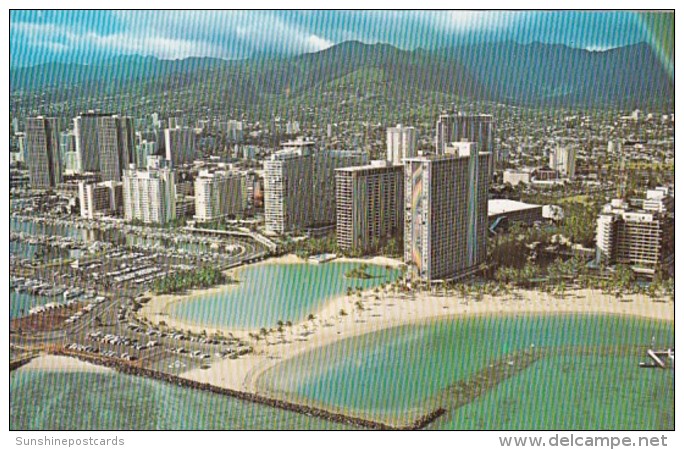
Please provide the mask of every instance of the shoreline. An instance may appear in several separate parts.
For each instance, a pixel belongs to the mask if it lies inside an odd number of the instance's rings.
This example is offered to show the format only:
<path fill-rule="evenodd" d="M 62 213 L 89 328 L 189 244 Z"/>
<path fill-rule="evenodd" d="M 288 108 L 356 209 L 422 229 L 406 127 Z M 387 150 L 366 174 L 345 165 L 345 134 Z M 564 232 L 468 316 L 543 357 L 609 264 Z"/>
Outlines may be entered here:
<path fill-rule="evenodd" d="M 366 291 L 361 297 L 344 295 L 333 299 L 324 306 L 313 321 L 303 321 L 282 333 L 277 333 L 267 336 L 264 342 L 254 344 L 255 352 L 239 359 L 220 361 L 207 370 L 195 369 L 181 374 L 182 377 L 250 392 L 272 395 L 277 394 L 261 387 L 259 383 L 260 376 L 278 364 L 304 353 L 342 340 L 399 326 L 408 326 L 436 320 L 467 318 L 479 316 L 538 315 L 614 315 L 661 321 L 674 321 L 673 302 L 656 302 L 643 295 L 628 296 L 626 301 L 621 301 L 612 296 L 593 290 L 584 289 L 568 292 L 562 300 L 550 294 L 534 291 L 516 291 L 506 298 L 486 296 L 479 302 L 455 296 L 444 297 L 421 293 L 413 299 L 407 296 L 376 294 Z M 365 305 L 363 310 L 354 310 L 354 304 L 360 300 Z M 337 313 L 342 307 L 349 313 L 345 317 Z"/>
<path fill-rule="evenodd" d="M 205 330 L 210 334 L 218 332 L 246 340 L 253 346 L 255 352 L 234 360 L 227 359 L 216 362 L 208 369 L 195 369 L 182 373 L 180 377 L 199 382 L 250 393 L 286 398 L 283 393 L 272 392 L 259 385 L 259 380 L 264 373 L 280 363 L 303 353 L 346 339 L 394 327 L 412 325 L 437 320 L 467 318 L 476 316 L 593 314 L 602 315 L 616 315 L 655 320 L 674 321 L 674 304 L 671 300 L 659 301 L 642 294 L 626 296 L 620 299 L 596 289 L 569 289 L 562 298 L 553 294 L 535 290 L 515 289 L 505 296 L 483 295 L 479 301 L 472 296 L 463 298 L 455 292 L 445 296 L 436 292 L 400 293 L 387 288 L 379 290 L 367 289 L 360 294 L 334 296 L 312 313 L 314 320 L 303 320 L 279 332 L 272 332 L 255 342 L 249 335 L 254 330 L 225 327 L 210 327 L 185 322 L 168 316 L 168 308 L 175 303 L 226 289 L 225 285 L 180 296 L 154 296 L 137 314 L 153 323 L 163 320 L 168 327 L 197 332 Z M 240 270 L 260 264 L 298 264 L 307 262 L 291 254 L 259 262 L 254 265 L 240 267 L 226 271 L 237 277 Z M 376 259 L 339 258 L 338 262 L 359 262 L 386 265 Z M 395 268 L 402 264 L 395 259 Z"/>
<path fill-rule="evenodd" d="M 80 360 L 76 358 L 51 354 L 40 354 L 16 370 L 25 371 L 45 371 L 67 373 L 113 373 L 113 370 L 104 366 Z"/>
<path fill-rule="evenodd" d="M 301 258 L 294 254 L 281 255 L 283 256 L 273 257 L 253 264 L 245 265 L 223 271 L 223 273 L 235 279 L 236 283 L 219 285 L 203 289 L 194 289 L 184 294 L 166 294 L 158 295 L 148 291 L 141 296 L 151 298 L 137 313 L 138 316 L 146 319 L 152 323 L 158 325 L 160 321 L 164 321 L 167 327 L 173 329 L 180 329 L 198 333 L 205 331 L 209 334 L 221 333 L 225 334 L 229 333 L 236 337 L 248 338 L 250 332 L 259 331 L 255 328 L 217 327 L 172 317 L 169 311 L 172 306 L 180 302 L 191 300 L 220 293 L 237 286 L 240 282 L 239 273 L 247 268 L 277 264 L 281 265 L 298 264 L 312 264 L 305 259 Z M 330 262 L 370 264 L 397 269 L 405 264 L 399 260 L 381 256 L 370 258 L 338 258 Z M 325 310 L 327 303 L 335 300 L 338 296 L 333 296 L 329 301 L 310 313 L 316 315 Z"/>

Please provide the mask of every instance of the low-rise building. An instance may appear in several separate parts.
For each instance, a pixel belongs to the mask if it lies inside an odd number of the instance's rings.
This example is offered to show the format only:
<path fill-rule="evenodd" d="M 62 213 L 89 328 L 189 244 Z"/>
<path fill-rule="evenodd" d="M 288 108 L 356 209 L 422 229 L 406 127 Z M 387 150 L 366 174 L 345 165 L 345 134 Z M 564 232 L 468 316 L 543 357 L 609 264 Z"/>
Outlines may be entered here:
<path fill-rule="evenodd" d="M 597 220 L 596 236 L 597 262 L 606 265 L 622 264 L 630 266 L 635 272 L 653 276 L 657 270 L 667 270 L 674 264 L 674 200 L 665 187 L 647 191 L 646 198 L 628 202 L 622 199 L 615 199 L 604 207 Z"/>
<path fill-rule="evenodd" d="M 506 222 L 520 222 L 530 224 L 543 220 L 543 206 L 505 199 L 492 199 L 488 201 L 488 218 L 490 225 L 505 218 Z"/>
<path fill-rule="evenodd" d="M 121 214 L 123 206 L 123 182 L 108 181 L 96 183 L 90 183 L 82 180 L 78 185 L 78 191 L 80 206 L 80 213 L 83 218 L 93 219 L 102 216 L 113 216 Z"/>

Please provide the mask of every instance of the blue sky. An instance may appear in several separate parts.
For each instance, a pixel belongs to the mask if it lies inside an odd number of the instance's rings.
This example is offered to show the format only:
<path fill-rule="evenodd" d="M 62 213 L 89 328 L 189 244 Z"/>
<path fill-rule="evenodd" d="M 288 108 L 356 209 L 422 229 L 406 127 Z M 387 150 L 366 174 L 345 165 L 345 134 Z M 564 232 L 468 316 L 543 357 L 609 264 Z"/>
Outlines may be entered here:
<path fill-rule="evenodd" d="M 557 43 L 594 50 L 602 50 L 648 40 L 648 35 L 636 14 L 626 12 L 439 11 L 140 11 L 12 11 L 10 17 L 10 65 L 15 67 L 55 61 L 87 63 L 116 55 L 136 54 L 173 60 L 193 56 L 208 56 L 229 59 L 247 58 L 256 54 L 294 54 L 318 51 L 347 40 L 356 40 L 368 43 L 388 43 L 404 49 L 445 47 L 468 43 L 509 40 L 524 43 L 534 42 Z"/>

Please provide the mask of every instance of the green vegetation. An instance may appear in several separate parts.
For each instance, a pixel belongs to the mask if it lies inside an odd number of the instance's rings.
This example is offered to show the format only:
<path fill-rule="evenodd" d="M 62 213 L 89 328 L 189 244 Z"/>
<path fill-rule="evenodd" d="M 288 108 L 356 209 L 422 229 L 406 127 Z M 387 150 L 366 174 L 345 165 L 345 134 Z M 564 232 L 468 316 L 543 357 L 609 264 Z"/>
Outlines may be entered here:
<path fill-rule="evenodd" d="M 371 279 L 376 277 L 371 274 L 367 272 L 369 265 L 364 263 L 359 266 L 349 270 L 345 274 L 345 278 L 367 279 Z"/>
<path fill-rule="evenodd" d="M 282 248 L 284 253 L 294 253 L 299 257 L 304 259 L 314 255 L 325 253 L 339 253 L 336 241 L 336 235 L 332 232 L 330 235 L 320 238 L 312 238 L 294 242 L 295 241 L 290 241 L 284 244 Z"/>
<path fill-rule="evenodd" d="M 183 292 L 189 289 L 198 288 L 206 288 L 221 284 L 230 283 L 235 282 L 232 278 L 226 275 L 220 270 L 216 268 L 204 268 L 192 271 L 182 271 L 156 280 L 151 289 L 157 294 L 174 294 Z"/>
<path fill-rule="evenodd" d="M 401 257 L 403 248 L 403 242 L 394 238 L 390 238 L 383 248 L 379 243 L 373 243 L 371 250 L 365 252 L 360 249 L 344 250 L 338 247 L 335 232 L 320 238 L 312 238 L 295 241 L 288 241 L 281 247 L 283 253 L 294 253 L 301 258 L 307 258 L 311 256 L 326 253 L 332 253 L 348 257 L 356 258 L 371 255 L 382 255 L 390 257 Z"/>
<path fill-rule="evenodd" d="M 570 239 L 572 242 L 581 244 L 585 247 L 593 247 L 595 236 L 595 226 L 601 206 L 603 202 L 594 200 L 575 203 L 567 203 L 563 205 L 564 215 L 560 230 L 561 234 Z"/>

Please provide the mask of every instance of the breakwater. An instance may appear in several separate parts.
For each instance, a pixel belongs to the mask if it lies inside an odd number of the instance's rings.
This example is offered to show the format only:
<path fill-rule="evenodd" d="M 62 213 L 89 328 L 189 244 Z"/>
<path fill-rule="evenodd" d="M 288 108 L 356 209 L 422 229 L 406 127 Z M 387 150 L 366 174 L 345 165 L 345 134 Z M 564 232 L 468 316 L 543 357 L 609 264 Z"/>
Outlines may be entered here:
<path fill-rule="evenodd" d="M 420 430 L 447 412 L 444 408 L 437 408 L 407 424 L 398 426 L 363 418 L 326 410 L 321 408 L 295 403 L 273 398 L 258 394 L 221 387 L 184 378 L 174 375 L 142 367 L 135 363 L 76 352 L 68 351 L 64 349 L 51 350 L 51 354 L 76 358 L 83 361 L 114 369 L 123 374 L 146 377 L 181 387 L 194 389 L 231 397 L 279 409 L 315 417 L 326 420 L 347 425 L 360 427 L 372 430 Z"/>
<path fill-rule="evenodd" d="M 450 410 L 455 410 L 471 402 L 509 378 L 525 370 L 540 359 L 548 355 L 547 349 L 536 349 L 524 350 L 511 355 L 508 355 L 489 365 L 466 380 L 458 382 L 444 390 L 439 397 L 439 402 Z"/>

